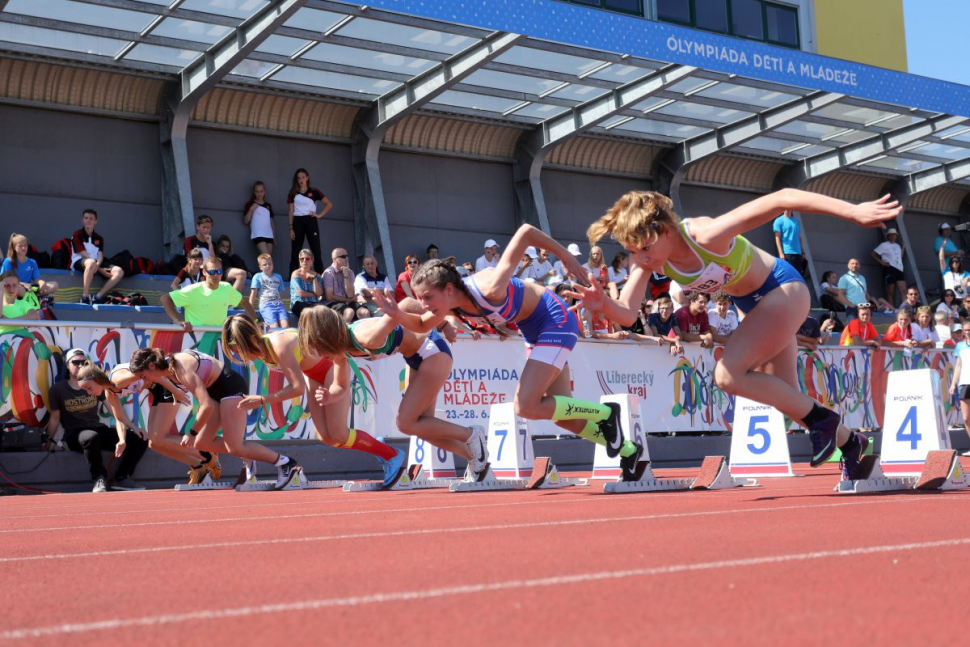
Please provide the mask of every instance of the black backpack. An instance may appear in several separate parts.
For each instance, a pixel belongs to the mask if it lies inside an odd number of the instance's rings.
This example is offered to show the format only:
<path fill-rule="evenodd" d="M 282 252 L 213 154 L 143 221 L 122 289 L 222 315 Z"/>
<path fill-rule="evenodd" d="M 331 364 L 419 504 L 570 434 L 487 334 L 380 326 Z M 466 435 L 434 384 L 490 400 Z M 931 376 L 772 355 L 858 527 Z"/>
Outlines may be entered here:
<path fill-rule="evenodd" d="M 64 238 L 55 242 L 51 247 L 50 262 L 50 267 L 56 269 L 70 269 L 70 262 L 72 254 L 72 243 L 70 238 Z"/>

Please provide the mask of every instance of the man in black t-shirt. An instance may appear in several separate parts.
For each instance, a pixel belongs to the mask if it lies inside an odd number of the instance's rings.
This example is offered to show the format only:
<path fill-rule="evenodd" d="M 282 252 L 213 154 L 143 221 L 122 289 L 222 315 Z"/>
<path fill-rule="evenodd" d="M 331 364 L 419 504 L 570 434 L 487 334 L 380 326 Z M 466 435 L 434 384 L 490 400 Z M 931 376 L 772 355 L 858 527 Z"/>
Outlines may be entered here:
<path fill-rule="evenodd" d="M 84 350 L 75 347 L 66 353 L 68 376 L 51 387 L 49 394 L 50 418 L 47 427 L 48 434 L 60 447 L 64 444 L 73 451 L 83 453 L 87 461 L 94 484 L 93 492 L 107 492 L 107 474 L 101 454 L 102 448 L 107 451 L 113 450 L 119 441 L 117 432 L 102 423 L 98 413 L 99 404 L 105 397 L 91 395 L 78 385 L 77 376 L 81 368 L 90 361 Z M 141 489 L 131 479 L 134 470 L 148 446 L 147 441 L 131 430 L 126 430 L 125 447 L 112 485 L 113 489 Z"/>

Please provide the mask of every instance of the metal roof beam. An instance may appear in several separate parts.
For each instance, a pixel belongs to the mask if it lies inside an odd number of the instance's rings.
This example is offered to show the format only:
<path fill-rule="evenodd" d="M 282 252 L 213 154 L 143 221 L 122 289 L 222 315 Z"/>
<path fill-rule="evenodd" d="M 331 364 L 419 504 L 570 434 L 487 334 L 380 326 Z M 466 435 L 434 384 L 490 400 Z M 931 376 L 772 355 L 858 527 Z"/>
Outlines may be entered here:
<path fill-rule="evenodd" d="M 294 38 L 347 47 L 349 48 L 398 55 L 406 57 L 442 62 L 451 58 L 448 54 L 399 45 L 333 34 L 321 39 L 320 33 L 292 27 L 283 27 L 277 30 L 276 34 Z"/>
<path fill-rule="evenodd" d="M 161 125 L 161 149 L 163 161 L 163 229 L 164 243 L 169 254 L 180 248 L 181 234 L 194 231 L 195 223 L 186 139 L 191 112 L 200 98 L 230 72 L 280 26 L 305 4 L 307 0 L 276 0 L 243 22 L 198 58 L 181 71 L 178 82 L 172 83 L 167 93 L 165 118 Z"/>
<path fill-rule="evenodd" d="M 365 4 L 361 6 L 349 5 L 342 2 L 334 2 L 327 0 L 309 0 L 307 8 L 317 9 L 352 16 L 442 32 L 454 35 L 466 36 L 480 40 L 489 36 L 493 30 L 443 22 L 370 7 Z"/>
<path fill-rule="evenodd" d="M 541 169 L 547 155 L 555 146 L 592 128 L 634 105 L 691 75 L 697 70 L 693 66 L 669 65 L 642 78 L 621 86 L 604 95 L 577 106 L 562 114 L 542 122 L 533 130 L 521 136 L 517 143 L 513 169 L 519 220 L 535 225 L 547 233 L 551 233 L 540 180 Z"/>
<path fill-rule="evenodd" d="M 933 168 L 907 175 L 900 179 L 890 191 L 895 196 L 904 204 L 913 196 L 938 187 L 970 177 L 970 158 L 942 164 Z"/>
<path fill-rule="evenodd" d="M 6 13 L 0 13 L 0 22 L 22 25 L 65 32 L 94 36 L 118 40 L 130 41 L 134 43 L 144 43 L 183 49 L 202 51 L 206 50 L 206 44 L 195 41 L 166 37 L 154 36 L 150 34 L 142 35 L 138 32 L 84 24 L 54 19 Z"/>
<path fill-rule="evenodd" d="M 885 132 L 855 143 L 845 145 L 831 151 L 807 158 L 795 165 L 785 168 L 776 176 L 774 184 L 778 188 L 786 186 L 800 187 L 812 180 L 827 174 L 859 163 L 876 156 L 888 154 L 899 148 L 932 134 L 966 122 L 968 118 L 946 115 Z"/>
<path fill-rule="evenodd" d="M 675 210 L 681 211 L 680 193 L 679 189 L 689 167 L 701 160 L 744 143 L 841 99 L 843 94 L 820 92 L 815 92 L 786 103 L 689 139 L 666 154 L 659 161 L 656 174 L 657 182 L 656 190 L 669 195 L 673 201 Z"/>
<path fill-rule="evenodd" d="M 88 4 L 106 7 L 122 9 L 166 17 L 173 17 L 235 28 L 240 25 L 240 20 L 234 17 L 178 8 L 170 9 L 164 6 L 143 2 L 138 2 L 131 0 L 75 0 Z"/>
<path fill-rule="evenodd" d="M 523 39 L 521 35 L 497 32 L 411 79 L 377 99 L 369 109 L 360 112 L 354 126 L 352 153 L 354 189 L 355 235 L 358 255 L 381 255 L 386 273 L 393 273 L 395 266 L 378 157 L 384 136 L 391 126 L 433 100 L 512 47 Z"/>

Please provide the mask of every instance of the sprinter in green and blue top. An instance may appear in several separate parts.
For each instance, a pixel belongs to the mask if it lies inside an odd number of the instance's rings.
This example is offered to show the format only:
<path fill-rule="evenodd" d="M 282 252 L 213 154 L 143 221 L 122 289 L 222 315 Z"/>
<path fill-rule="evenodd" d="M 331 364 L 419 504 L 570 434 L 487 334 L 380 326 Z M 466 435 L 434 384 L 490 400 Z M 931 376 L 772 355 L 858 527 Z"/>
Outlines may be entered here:
<path fill-rule="evenodd" d="M 680 221 L 669 198 L 656 192 L 637 191 L 624 194 L 587 232 L 592 244 L 609 234 L 630 252 L 631 274 L 618 300 L 608 299 L 594 282 L 590 287 L 576 286 L 573 296 L 582 300 L 584 305 L 623 325 L 630 325 L 646 292 L 651 272 L 663 272 L 688 290 L 711 293 L 721 289 L 729 294 L 745 317 L 729 339 L 713 374 L 721 390 L 769 405 L 808 427 L 813 447 L 812 467 L 822 464 L 840 447 L 843 455 L 843 479 L 858 479 L 862 456 L 869 443 L 868 438 L 843 426 L 839 414 L 824 408 L 799 390 L 796 373 L 796 333 L 810 304 L 808 289 L 799 273 L 785 261 L 752 246 L 741 234 L 769 222 L 784 210 L 833 216 L 870 227 L 885 227 L 884 222 L 899 215 L 901 208 L 887 197 L 858 205 L 817 194 L 789 188 L 755 199 L 717 218 L 699 217 Z"/>
<path fill-rule="evenodd" d="M 408 367 L 407 386 L 401 400 L 395 422 L 397 429 L 406 434 L 416 436 L 435 446 L 462 457 L 468 462 L 467 480 L 481 480 L 488 474 L 488 454 L 484 429 L 477 426 L 463 427 L 435 417 L 435 403 L 452 369 L 452 353 L 446 340 L 435 329 L 421 335 L 405 329 L 387 316 L 362 320 L 348 326 L 342 317 L 330 308 L 309 308 L 301 314 L 299 326 L 299 345 L 303 354 L 312 353 L 332 359 L 334 366 L 334 378 L 330 383 L 316 388 L 313 393 L 317 406 L 342 411 L 337 418 L 327 415 L 327 427 L 342 423 L 345 429 L 349 404 L 348 392 L 350 371 L 348 356 L 373 362 L 400 353 Z M 398 454 L 384 462 L 385 472 L 383 487 L 393 486 L 405 468 L 406 454 L 396 449 Z M 411 299 L 406 299 L 398 306 L 404 310 L 422 311 L 421 306 Z"/>
<path fill-rule="evenodd" d="M 515 233 L 495 267 L 483 270 L 463 279 L 448 262 L 436 260 L 428 261 L 412 276 L 411 287 L 416 297 L 427 310 L 421 314 L 405 312 L 386 295 L 374 295 L 384 313 L 408 329 L 423 334 L 433 329 L 448 317 L 471 324 L 486 323 L 500 331 L 506 323 L 516 323 L 527 344 L 527 359 L 515 395 L 515 409 L 517 414 L 529 419 L 553 420 L 559 426 L 588 440 L 605 446 L 609 457 L 621 456 L 621 472 L 623 480 L 633 480 L 643 448 L 638 444 L 625 439 L 619 422 L 619 405 L 584 401 L 572 397 L 567 360 L 579 337 L 579 324 L 576 316 L 556 294 L 533 282 L 524 282 L 513 276 L 527 247 L 533 246 L 550 251 L 559 257 L 570 274 L 583 278 L 584 270 L 577 260 L 548 235 L 529 225 L 524 225 Z M 541 486 L 543 475 L 533 476 L 532 487 Z"/>

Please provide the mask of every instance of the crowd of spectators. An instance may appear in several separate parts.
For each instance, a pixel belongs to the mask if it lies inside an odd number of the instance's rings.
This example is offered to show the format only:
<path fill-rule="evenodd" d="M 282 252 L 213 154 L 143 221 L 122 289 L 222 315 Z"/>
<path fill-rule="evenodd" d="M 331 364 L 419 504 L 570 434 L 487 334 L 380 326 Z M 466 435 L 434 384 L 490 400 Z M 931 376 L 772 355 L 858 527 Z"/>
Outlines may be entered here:
<path fill-rule="evenodd" d="M 373 296 L 375 290 L 393 291 L 396 301 L 413 296 L 410 279 L 423 261 L 416 253 L 407 254 L 402 268 L 380 268 L 376 257 L 366 256 L 357 272 L 345 247 L 332 248 L 328 267 L 322 265 L 319 222 L 334 206 L 322 191 L 312 185 L 308 171 L 296 170 L 286 201 L 291 253 L 289 277 L 275 272 L 272 254 L 278 241 L 273 209 L 264 182 L 256 181 L 242 210 L 243 223 L 249 226 L 253 253 L 236 254 L 229 236 L 214 236 L 214 218 L 200 214 L 194 234 L 184 239 L 184 256 L 176 258 L 177 273 L 161 302 L 175 323 L 188 326 L 217 320 L 215 313 L 239 306 L 256 313 L 267 328 L 292 326 L 306 307 L 330 307 L 348 322 L 381 314 Z M 970 273 L 963 269 L 962 252 L 952 239 L 952 228 L 943 222 L 934 243 L 941 271 L 941 298 L 932 308 L 921 303 L 918 289 L 906 285 L 904 263 L 907 252 L 895 227 L 885 230 L 885 240 L 869 252 L 872 259 L 881 266 L 885 298 L 874 293 L 862 274 L 859 258 L 849 258 L 844 274 L 829 271 L 822 275 L 818 293 L 823 317 L 807 317 L 796 338 L 801 347 L 811 349 L 830 343 L 911 348 L 951 345 L 963 335 L 960 323 L 970 316 Z M 707 347 L 724 343 L 740 324 L 729 294 L 686 294 L 665 275 L 654 272 L 649 279 L 648 294 L 633 325 L 623 328 L 595 313 L 580 309 L 584 337 L 662 343 L 676 354 L 686 342 Z M 3 317 L 30 318 L 57 294 L 58 284 L 43 280 L 26 236 L 12 234 L 0 274 L 4 282 Z M 82 275 L 81 303 L 99 304 L 126 276 L 125 269 L 106 256 L 105 239 L 96 229 L 98 216 L 94 209 L 83 210 L 80 227 L 69 240 L 69 267 Z M 629 276 L 629 254 L 620 250 L 608 264 L 602 247 L 591 246 L 583 267 L 611 298 L 618 298 Z M 569 283 L 562 262 L 546 250 L 527 248 L 515 276 L 561 292 Z M 806 276 L 800 219 L 788 211 L 779 215 L 772 224 L 777 254 Z M 475 262 L 446 257 L 464 277 L 497 265 L 501 246 L 495 238 L 487 238 Z M 872 323 L 873 311 L 896 314 L 896 320 L 881 337 Z M 427 245 L 424 260 L 441 259 L 437 245 Z M 580 246 L 571 242 L 566 251 L 576 257 L 584 256 Z M 96 290 L 95 278 L 104 280 Z"/>

